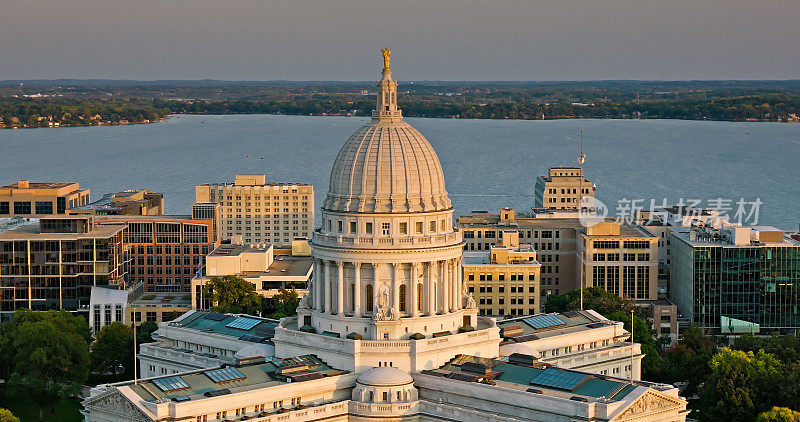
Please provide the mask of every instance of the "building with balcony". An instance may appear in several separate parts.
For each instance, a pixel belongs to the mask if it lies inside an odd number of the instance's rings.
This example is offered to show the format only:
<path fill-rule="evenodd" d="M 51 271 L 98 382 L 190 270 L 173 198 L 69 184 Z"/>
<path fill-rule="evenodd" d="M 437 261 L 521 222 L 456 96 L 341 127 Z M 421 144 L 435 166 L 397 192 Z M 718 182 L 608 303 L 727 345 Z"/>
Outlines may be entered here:
<path fill-rule="evenodd" d="M 88 204 L 90 200 L 90 191 L 86 189 L 81 189 L 78 183 L 66 182 L 30 182 L 26 180 L 20 180 L 17 182 L 0 187 L 0 217 L 12 217 L 35 218 L 55 215 L 66 214 L 68 209 Z"/>
<path fill-rule="evenodd" d="M 236 175 L 234 183 L 206 184 L 196 186 L 196 202 L 201 203 L 218 203 L 220 207 L 220 232 L 222 241 L 237 235 L 241 235 L 245 243 L 270 243 L 278 245 L 290 244 L 293 239 L 299 237 L 311 237 L 314 225 L 314 190 L 312 185 L 297 183 L 267 182 L 266 175 Z"/>
<path fill-rule="evenodd" d="M 22 308 L 37 310 L 57 309 L 88 313 L 92 286 L 108 286 L 123 290 L 128 279 L 129 257 L 125 238 L 126 224 L 95 225 L 92 216 L 56 216 L 37 220 L 23 221 L 18 219 L 18 224 L 9 226 L 0 235 L 0 316 L 4 319 L 10 318 L 14 310 Z"/>
<path fill-rule="evenodd" d="M 541 265 L 536 258 L 536 252 L 530 244 L 519 244 L 519 233 L 515 231 L 503 231 L 500 236 L 502 240 L 487 252 L 470 251 L 464 252 L 462 261 L 464 277 L 468 292 L 474 296 L 480 315 L 504 316 L 511 315 L 523 315 L 540 313 L 540 277 Z"/>

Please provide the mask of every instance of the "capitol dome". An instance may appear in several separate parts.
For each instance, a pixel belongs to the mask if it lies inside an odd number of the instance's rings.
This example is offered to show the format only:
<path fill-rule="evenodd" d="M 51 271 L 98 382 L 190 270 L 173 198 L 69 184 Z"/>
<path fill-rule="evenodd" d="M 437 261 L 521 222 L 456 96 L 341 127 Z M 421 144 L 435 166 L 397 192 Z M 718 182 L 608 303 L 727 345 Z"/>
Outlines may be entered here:
<path fill-rule="evenodd" d="M 413 378 L 405 372 L 399 369 L 392 367 L 377 367 L 366 371 L 357 378 L 357 382 L 362 385 L 375 386 L 400 386 L 413 383 Z"/>
<path fill-rule="evenodd" d="M 442 168 L 434 149 L 420 132 L 402 120 L 402 115 L 396 104 L 396 84 L 387 68 L 383 71 L 383 77 L 378 83 L 379 91 L 377 104 L 371 121 L 356 131 L 342 147 L 332 167 L 328 194 L 323 204 L 323 208 L 330 211 L 351 212 L 396 213 L 443 211 L 451 208 L 451 202 L 447 195 Z"/>

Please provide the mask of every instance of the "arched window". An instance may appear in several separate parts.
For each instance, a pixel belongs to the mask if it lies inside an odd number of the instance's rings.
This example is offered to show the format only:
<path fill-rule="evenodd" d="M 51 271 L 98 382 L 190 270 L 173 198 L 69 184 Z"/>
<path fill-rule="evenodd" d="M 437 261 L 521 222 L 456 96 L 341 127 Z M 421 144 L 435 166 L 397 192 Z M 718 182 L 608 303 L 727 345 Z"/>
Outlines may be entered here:
<path fill-rule="evenodd" d="M 399 287 L 399 311 L 402 312 L 406 312 L 406 285 L 404 284 Z"/>
<path fill-rule="evenodd" d="M 373 291 L 373 287 L 371 284 L 367 284 L 365 288 L 366 304 L 366 311 L 369 312 L 373 312 L 373 297 L 374 299 Z"/>
<path fill-rule="evenodd" d="M 417 311 L 422 312 L 423 305 L 422 305 L 424 300 L 423 297 L 423 286 L 421 283 L 417 284 Z"/>

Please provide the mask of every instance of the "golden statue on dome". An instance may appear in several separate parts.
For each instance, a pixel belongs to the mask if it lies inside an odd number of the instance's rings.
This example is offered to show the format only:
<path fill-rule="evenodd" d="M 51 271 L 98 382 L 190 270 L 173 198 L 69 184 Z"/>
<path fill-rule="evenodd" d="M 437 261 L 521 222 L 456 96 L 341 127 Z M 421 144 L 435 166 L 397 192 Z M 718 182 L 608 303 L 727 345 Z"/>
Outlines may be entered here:
<path fill-rule="evenodd" d="M 380 50 L 382 51 L 384 65 L 383 70 L 383 72 L 389 72 L 390 70 L 389 64 L 390 64 L 391 49 L 388 46 Z"/>

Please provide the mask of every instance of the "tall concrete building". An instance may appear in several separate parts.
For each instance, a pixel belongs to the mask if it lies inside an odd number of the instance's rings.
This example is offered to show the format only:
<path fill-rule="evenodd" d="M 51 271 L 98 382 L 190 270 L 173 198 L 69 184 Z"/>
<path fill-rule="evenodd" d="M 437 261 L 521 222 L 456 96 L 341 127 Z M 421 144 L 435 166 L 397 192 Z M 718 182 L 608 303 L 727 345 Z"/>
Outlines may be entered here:
<path fill-rule="evenodd" d="M 293 239 L 299 237 L 311 238 L 314 222 L 314 193 L 313 186 L 306 184 L 267 182 L 266 175 L 236 175 L 234 184 L 205 184 L 196 186 L 196 203 L 220 203 L 220 231 L 223 241 L 235 235 L 241 235 L 246 243 L 259 243 L 290 244 Z"/>
<path fill-rule="evenodd" d="M 59 216 L 24 222 L 16 226 L 11 226 L 0 232 L 0 317 L 9 319 L 14 310 L 22 308 L 37 310 L 58 309 L 88 313 L 92 286 L 111 286 L 122 290 L 128 278 L 128 250 L 124 242 L 127 225 L 121 224 L 95 226 L 92 216 Z"/>
<path fill-rule="evenodd" d="M 536 182 L 535 189 L 535 203 L 537 207 L 553 208 L 558 209 L 577 209 L 580 198 L 585 197 L 594 198 L 594 189 L 592 183 L 584 177 L 581 167 L 554 167 L 549 169 L 549 175 L 539 175 Z"/>
<path fill-rule="evenodd" d="M 783 231 L 767 226 L 742 227 L 737 225 L 719 222 L 712 225 L 698 224 L 691 228 L 671 231 L 671 269 L 670 298 L 677 306 L 679 311 L 691 322 L 721 334 L 754 333 L 776 333 L 795 332 L 800 325 L 800 312 L 797 307 L 800 294 L 800 241 L 787 237 Z"/>
<path fill-rule="evenodd" d="M 536 252 L 531 244 L 520 244 L 518 231 L 503 231 L 499 243 L 488 251 L 480 251 L 464 252 L 462 263 L 465 282 L 469 293 L 474 295 L 480 315 L 504 316 L 509 315 L 532 315 L 540 312 L 540 278 L 541 264 L 537 261 Z"/>
<path fill-rule="evenodd" d="M 30 218 L 45 217 L 58 214 L 66 214 L 68 209 L 88 204 L 90 200 L 90 191 L 86 189 L 81 189 L 78 183 L 60 182 L 30 182 L 26 180 L 21 180 L 17 182 L 0 187 L 0 217 L 17 217 Z"/>

